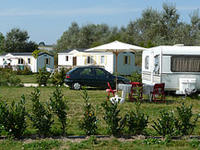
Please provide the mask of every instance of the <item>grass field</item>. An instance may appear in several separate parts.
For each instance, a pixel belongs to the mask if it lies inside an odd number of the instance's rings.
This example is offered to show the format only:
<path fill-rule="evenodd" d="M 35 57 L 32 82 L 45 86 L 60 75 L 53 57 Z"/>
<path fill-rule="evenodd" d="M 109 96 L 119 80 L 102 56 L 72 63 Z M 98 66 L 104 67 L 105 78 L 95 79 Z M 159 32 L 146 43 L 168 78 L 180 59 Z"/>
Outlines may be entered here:
<path fill-rule="evenodd" d="M 64 150 L 78 150 L 83 149 L 108 150 L 155 150 L 153 149 L 160 150 L 184 150 L 195 149 L 199 149 L 200 143 L 199 141 L 195 140 L 185 141 L 187 140 L 176 141 L 172 141 L 168 143 L 163 142 L 165 141 L 157 140 L 148 140 L 153 142 L 149 142 L 146 140 L 122 141 L 119 139 L 114 138 L 103 140 L 90 137 L 90 138 L 86 140 L 76 141 L 70 141 L 65 139 L 59 140 L 52 139 L 36 140 L 28 140 L 20 141 L 6 140 L 0 141 L 0 150 L 30 150 L 49 150 L 53 149 L 53 150 L 57 149 Z"/>
<path fill-rule="evenodd" d="M 17 75 L 17 76 L 21 81 L 23 83 L 36 83 L 36 74 L 32 74 L 34 75 Z"/>
<path fill-rule="evenodd" d="M 146 131 L 148 135 L 157 135 L 151 126 L 152 124 L 152 120 L 156 120 L 159 115 L 159 111 L 164 109 L 167 110 L 172 110 L 176 111 L 176 107 L 181 105 L 183 101 L 187 106 L 193 104 L 193 113 L 200 113 L 200 100 L 197 98 L 190 98 L 188 97 L 184 100 L 182 96 L 166 96 L 167 103 L 152 103 L 146 102 L 142 103 L 141 107 L 144 113 L 149 116 L 149 122 L 150 122 Z M 144 140 L 134 141 L 135 142 L 126 141 L 125 142 L 111 139 L 107 141 L 101 140 L 96 143 L 89 144 L 89 146 L 94 146 L 95 149 L 123 149 L 124 146 L 126 150 L 127 149 L 132 149 L 133 146 L 135 149 L 187 149 L 192 148 L 190 141 L 185 142 L 183 141 L 178 141 L 170 142 L 170 145 L 154 143 L 152 145 L 144 144 Z M 68 118 L 67 135 L 84 135 L 83 131 L 79 129 L 79 122 L 83 116 L 83 111 L 84 101 L 81 96 L 81 91 L 71 90 L 63 86 L 62 91 L 66 98 L 67 103 L 69 108 L 68 113 Z M 106 98 L 107 93 L 103 90 L 95 90 L 87 89 L 90 99 L 90 101 L 96 109 L 96 114 L 99 119 L 98 124 L 98 135 L 107 135 L 106 128 L 107 127 L 102 117 L 103 115 L 103 110 L 101 104 Z M 31 108 L 30 94 L 33 92 L 34 88 L 16 87 L 1 87 L 0 92 L 1 100 L 11 103 L 13 99 L 15 101 L 19 101 L 22 94 L 24 94 L 26 98 L 26 104 L 28 112 Z M 88 145 L 84 144 L 91 141 L 83 141 L 79 143 L 70 142 L 52 140 L 48 140 L 41 144 L 44 144 L 49 142 L 54 146 L 48 149 L 63 147 L 74 149 L 88 149 Z M 42 102 L 47 102 L 55 89 L 55 87 L 40 87 L 41 94 L 40 98 Z M 119 107 L 121 111 L 119 115 L 125 115 L 125 113 L 135 108 L 135 103 L 127 100 L 124 104 L 120 104 Z M 21 149 L 24 143 L 19 141 L 1 140 L 0 145 L 0 150 L 11 141 L 11 149 Z M 61 132 L 59 129 L 60 125 L 57 123 L 52 126 L 52 132 L 56 134 Z M 28 122 L 29 126 L 25 134 L 35 134 L 36 132 L 31 126 L 29 119 Z M 194 132 L 194 135 L 200 135 L 200 119 Z M 39 141 L 32 141 L 34 142 L 26 147 L 29 147 L 24 149 L 35 149 L 30 147 L 37 145 Z M 12 142 L 16 142 L 15 144 Z M 174 148 L 174 144 L 176 147 Z"/>

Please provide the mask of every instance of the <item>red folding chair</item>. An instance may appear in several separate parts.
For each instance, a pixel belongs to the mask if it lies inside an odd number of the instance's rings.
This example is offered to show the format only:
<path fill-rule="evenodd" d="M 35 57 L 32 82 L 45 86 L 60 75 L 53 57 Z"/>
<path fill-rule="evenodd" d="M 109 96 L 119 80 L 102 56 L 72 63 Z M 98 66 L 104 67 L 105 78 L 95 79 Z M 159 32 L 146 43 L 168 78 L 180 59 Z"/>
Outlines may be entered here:
<path fill-rule="evenodd" d="M 107 98 L 109 101 L 110 93 L 114 94 L 112 95 L 115 96 L 116 90 L 116 89 L 113 90 L 109 82 L 107 82 L 107 84 L 109 88 L 107 89 L 106 90 L 107 94 L 108 92 Z"/>
<path fill-rule="evenodd" d="M 143 91 L 143 84 L 139 82 L 131 82 L 132 85 L 130 94 L 129 95 L 129 100 L 132 101 L 142 100 L 143 98 L 143 93 L 142 95 Z"/>
<path fill-rule="evenodd" d="M 151 93 L 151 97 L 154 102 L 165 102 L 165 92 L 164 91 L 165 83 L 159 83 L 155 84 L 152 92 Z"/>

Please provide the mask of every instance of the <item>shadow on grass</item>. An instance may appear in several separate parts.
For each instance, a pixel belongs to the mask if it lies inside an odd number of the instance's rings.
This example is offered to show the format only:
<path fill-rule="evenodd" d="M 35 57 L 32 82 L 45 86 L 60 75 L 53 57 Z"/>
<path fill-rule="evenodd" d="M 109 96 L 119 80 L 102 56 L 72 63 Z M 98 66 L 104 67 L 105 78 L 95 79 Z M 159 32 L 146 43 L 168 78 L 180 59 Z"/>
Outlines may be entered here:
<path fill-rule="evenodd" d="M 171 104 L 176 103 L 176 100 L 168 100 L 168 99 L 164 101 L 162 100 L 155 101 L 151 101 L 148 99 L 143 99 L 143 100 L 139 102 L 143 103 L 156 104 Z M 125 102 L 131 102 L 129 103 L 137 102 L 139 101 L 132 101 L 128 100 Z"/>
<path fill-rule="evenodd" d="M 100 87 L 84 87 L 84 89 L 89 90 L 106 90 L 106 88 Z"/>

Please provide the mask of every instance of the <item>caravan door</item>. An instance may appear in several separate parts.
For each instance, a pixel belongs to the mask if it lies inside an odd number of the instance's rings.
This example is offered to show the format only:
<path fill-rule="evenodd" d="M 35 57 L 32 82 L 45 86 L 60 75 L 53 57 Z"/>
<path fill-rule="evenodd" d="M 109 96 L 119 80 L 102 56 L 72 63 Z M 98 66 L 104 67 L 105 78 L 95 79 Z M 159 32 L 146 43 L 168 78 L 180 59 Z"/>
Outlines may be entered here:
<path fill-rule="evenodd" d="M 161 83 L 162 82 L 161 78 L 162 68 L 161 69 L 162 63 L 162 51 L 158 52 L 160 53 L 154 53 L 153 56 L 154 56 L 153 59 L 153 64 L 152 68 L 153 72 L 152 71 L 153 76 L 152 79 L 152 83 Z"/>

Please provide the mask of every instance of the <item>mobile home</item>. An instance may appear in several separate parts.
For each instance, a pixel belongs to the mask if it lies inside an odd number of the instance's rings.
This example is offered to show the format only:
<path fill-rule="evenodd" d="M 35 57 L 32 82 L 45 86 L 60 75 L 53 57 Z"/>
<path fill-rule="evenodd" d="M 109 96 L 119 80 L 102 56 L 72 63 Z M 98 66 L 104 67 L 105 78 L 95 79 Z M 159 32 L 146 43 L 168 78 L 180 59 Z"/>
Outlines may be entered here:
<path fill-rule="evenodd" d="M 85 50 L 87 49 L 71 49 L 73 50 L 68 50 L 58 53 L 58 67 L 61 68 L 61 67 L 68 68 L 72 68 L 78 66 L 96 65 L 104 68 L 111 73 L 114 73 L 115 71 L 115 62 L 116 56 L 111 52 L 89 52 Z M 134 72 L 141 72 L 141 69 L 135 65 L 135 54 L 131 52 L 121 52 L 123 53 L 119 53 L 118 58 L 117 66 L 118 68 L 118 74 L 123 75 L 130 75 Z"/>
<path fill-rule="evenodd" d="M 11 68 L 14 70 L 19 70 L 17 69 L 24 70 L 26 66 L 27 67 L 34 73 L 39 71 L 39 69 L 46 67 L 47 71 L 52 72 L 54 68 L 54 56 L 44 52 L 39 53 L 37 58 L 34 58 L 31 52 L 24 52 L 22 53 L 9 53 L 0 56 L 0 68 Z"/>
<path fill-rule="evenodd" d="M 143 51 L 142 58 L 142 81 L 145 85 L 146 84 L 165 83 L 165 90 L 168 91 L 173 91 L 177 93 L 175 94 L 188 94 L 200 90 L 200 46 L 186 46 L 179 44 L 180 45 L 168 46 L 160 46 L 151 48 L 147 50 Z"/>

